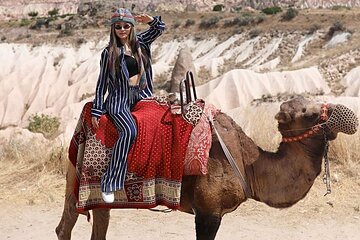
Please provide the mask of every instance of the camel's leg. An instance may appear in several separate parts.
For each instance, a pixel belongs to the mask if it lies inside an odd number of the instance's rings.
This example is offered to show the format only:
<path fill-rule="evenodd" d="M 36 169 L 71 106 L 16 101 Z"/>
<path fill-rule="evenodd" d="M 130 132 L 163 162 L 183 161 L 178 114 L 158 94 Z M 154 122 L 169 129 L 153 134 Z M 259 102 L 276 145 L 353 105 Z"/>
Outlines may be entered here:
<path fill-rule="evenodd" d="M 75 167 L 70 163 L 68 167 L 66 179 L 66 190 L 65 197 L 64 208 L 61 220 L 59 224 L 56 228 L 55 231 L 57 235 L 59 240 L 70 240 L 71 238 L 71 232 L 78 218 L 78 214 L 76 210 L 76 203 L 77 201 L 73 191 L 74 182 L 76 178 L 75 169 Z"/>
<path fill-rule="evenodd" d="M 106 235 L 109 223 L 110 215 L 110 209 L 94 209 L 93 212 L 93 224 L 92 231 L 91 240 L 104 240 L 106 239 Z"/>
<path fill-rule="evenodd" d="M 77 214 L 75 203 L 76 205 L 76 200 L 74 195 L 69 195 L 71 196 L 67 196 L 65 201 L 64 208 L 61 220 L 55 231 L 57 235 L 59 240 L 70 240 L 71 238 L 71 232 L 78 218 L 78 212 Z"/>
<path fill-rule="evenodd" d="M 221 217 L 215 215 L 207 214 L 196 213 L 195 219 L 196 231 L 196 239 L 199 240 L 214 240 L 217 232 L 219 228 L 221 221 Z"/>

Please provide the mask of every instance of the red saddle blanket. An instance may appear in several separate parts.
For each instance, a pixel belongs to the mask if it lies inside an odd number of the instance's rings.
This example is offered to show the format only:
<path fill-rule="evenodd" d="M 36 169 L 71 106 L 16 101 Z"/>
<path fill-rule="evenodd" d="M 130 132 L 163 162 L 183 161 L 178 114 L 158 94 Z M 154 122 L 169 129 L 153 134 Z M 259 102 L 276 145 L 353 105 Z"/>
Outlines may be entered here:
<path fill-rule="evenodd" d="M 150 97 L 137 103 L 132 112 L 138 128 L 138 135 L 129 153 L 128 160 L 128 168 L 124 190 L 115 192 L 115 201 L 110 204 L 103 202 L 101 195 L 100 183 L 102 175 L 105 171 L 111 156 L 112 147 L 118 138 L 117 130 L 107 116 L 103 115 L 100 119 L 98 130 L 93 130 L 91 122 L 91 112 L 92 103 L 87 103 L 84 107 L 69 148 L 69 159 L 76 168 L 78 182 L 75 187 L 75 193 L 78 199 L 77 210 L 81 212 L 95 208 L 151 208 L 161 204 L 173 209 L 178 209 L 180 204 L 181 181 L 184 169 L 184 160 L 189 140 L 194 124 L 184 119 L 181 114 L 172 114 L 169 105 Z"/>

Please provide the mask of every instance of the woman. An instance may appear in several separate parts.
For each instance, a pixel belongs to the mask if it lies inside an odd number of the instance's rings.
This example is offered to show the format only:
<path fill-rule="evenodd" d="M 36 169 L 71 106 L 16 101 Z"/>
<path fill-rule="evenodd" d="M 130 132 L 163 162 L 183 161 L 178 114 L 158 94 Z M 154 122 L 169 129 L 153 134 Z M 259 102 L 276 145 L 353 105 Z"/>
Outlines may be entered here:
<path fill-rule="evenodd" d="M 165 26 L 160 17 L 154 17 L 144 14 L 133 16 L 128 9 L 121 8 L 116 10 L 111 19 L 111 29 L 109 45 L 103 51 L 101 55 L 100 66 L 100 73 L 96 88 L 96 93 L 91 112 L 92 116 L 92 122 L 94 129 L 98 128 L 99 118 L 106 112 L 111 118 L 119 132 L 119 138 L 113 148 L 112 156 L 106 171 L 102 176 L 101 185 L 102 197 L 105 202 L 110 203 L 114 201 L 114 192 L 123 189 L 127 167 L 127 158 L 130 147 L 137 134 L 137 130 L 135 122 L 131 115 L 130 110 L 133 105 L 141 99 L 152 95 L 152 75 L 150 45 L 155 39 L 161 35 L 164 30 Z M 149 24 L 149 29 L 141 33 L 136 34 L 134 26 L 136 22 Z M 104 102 L 104 96 L 107 90 L 108 96 Z"/>

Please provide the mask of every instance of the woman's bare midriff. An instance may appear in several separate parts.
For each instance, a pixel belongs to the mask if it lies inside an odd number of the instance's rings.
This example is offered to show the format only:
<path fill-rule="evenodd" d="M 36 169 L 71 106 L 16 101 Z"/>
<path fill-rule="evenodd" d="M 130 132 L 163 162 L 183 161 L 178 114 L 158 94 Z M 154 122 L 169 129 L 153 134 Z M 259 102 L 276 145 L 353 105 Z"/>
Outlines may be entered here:
<path fill-rule="evenodd" d="M 138 84 L 138 78 L 139 74 L 132 76 L 129 80 L 129 85 L 132 86 L 137 86 Z"/>

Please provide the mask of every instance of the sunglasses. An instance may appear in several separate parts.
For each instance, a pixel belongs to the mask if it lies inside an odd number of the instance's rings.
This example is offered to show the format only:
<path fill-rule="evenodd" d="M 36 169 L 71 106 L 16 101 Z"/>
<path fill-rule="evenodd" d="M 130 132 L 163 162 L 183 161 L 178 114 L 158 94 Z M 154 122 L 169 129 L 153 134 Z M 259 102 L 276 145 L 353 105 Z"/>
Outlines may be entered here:
<path fill-rule="evenodd" d="M 120 29 L 124 30 L 127 30 L 131 28 L 131 25 L 129 24 L 125 24 L 123 25 L 115 25 L 114 28 L 118 30 L 122 30 Z"/>

